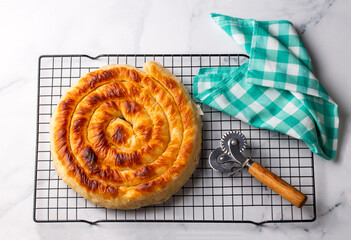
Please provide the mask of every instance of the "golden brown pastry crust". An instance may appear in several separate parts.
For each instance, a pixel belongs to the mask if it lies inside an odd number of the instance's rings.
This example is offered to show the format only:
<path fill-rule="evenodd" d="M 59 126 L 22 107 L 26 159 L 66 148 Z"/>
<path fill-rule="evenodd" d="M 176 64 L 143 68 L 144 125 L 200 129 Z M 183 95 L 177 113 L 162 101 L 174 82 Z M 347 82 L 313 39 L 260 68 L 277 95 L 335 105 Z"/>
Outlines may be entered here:
<path fill-rule="evenodd" d="M 52 157 L 58 174 L 68 185 L 82 196 L 96 204 L 107 208 L 128 209 L 133 209 L 152 204 L 160 203 L 166 200 L 180 188 L 184 185 L 194 171 L 198 162 L 201 145 L 201 120 L 196 107 L 185 88 L 175 76 L 156 62 L 148 62 L 143 65 L 146 73 L 129 65 L 109 65 L 101 68 L 84 76 L 63 95 L 52 116 L 50 126 L 50 136 Z"/>

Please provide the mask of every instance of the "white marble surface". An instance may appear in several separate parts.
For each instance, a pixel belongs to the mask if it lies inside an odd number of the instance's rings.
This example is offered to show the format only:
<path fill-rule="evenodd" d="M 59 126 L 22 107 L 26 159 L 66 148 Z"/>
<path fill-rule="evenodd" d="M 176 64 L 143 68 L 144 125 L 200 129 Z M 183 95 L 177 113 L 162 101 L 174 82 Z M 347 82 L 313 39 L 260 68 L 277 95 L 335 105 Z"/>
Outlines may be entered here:
<path fill-rule="evenodd" d="M 231 239 L 248 237 L 254 239 L 347 239 L 351 233 L 350 207 L 351 193 L 350 176 L 351 164 L 350 155 L 351 133 L 350 129 L 351 99 L 350 31 L 351 19 L 351 0 L 332 0 L 264 1 L 260 0 L 240 1 L 216 1 L 212 0 L 180 1 L 151 0 L 147 1 L 65 1 L 19 1 L 1 0 L 0 5 L 0 73 L 0 106 L 2 111 L 0 121 L 2 129 L 0 139 L 1 152 L 0 183 L 0 238 L 5 239 L 95 239 L 99 238 L 138 239 Z M 38 57 L 43 54 L 64 54 L 81 53 L 93 55 L 104 53 L 236 53 L 241 52 L 224 33 L 216 27 L 209 17 L 210 11 L 245 18 L 255 18 L 259 20 L 287 19 L 293 22 L 298 29 L 311 54 L 319 79 L 340 107 L 340 145 L 337 159 L 329 162 L 315 156 L 316 195 L 317 201 L 317 219 L 314 223 L 294 224 L 267 224 L 263 226 L 256 226 L 249 224 L 158 224 L 116 223 L 101 224 L 93 226 L 81 223 L 65 224 L 39 224 L 32 221 L 33 207 L 33 189 L 35 150 L 37 75 Z"/>

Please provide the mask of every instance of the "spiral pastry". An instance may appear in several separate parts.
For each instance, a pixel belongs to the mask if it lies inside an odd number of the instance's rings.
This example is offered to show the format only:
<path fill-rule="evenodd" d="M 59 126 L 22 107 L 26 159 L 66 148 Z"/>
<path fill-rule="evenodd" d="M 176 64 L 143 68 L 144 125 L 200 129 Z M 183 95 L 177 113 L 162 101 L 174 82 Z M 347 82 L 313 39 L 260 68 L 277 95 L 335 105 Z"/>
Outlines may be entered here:
<path fill-rule="evenodd" d="M 165 201 L 183 186 L 194 171 L 198 162 L 201 145 L 201 120 L 196 107 L 185 88 L 175 76 L 156 62 L 148 62 L 143 65 L 146 73 L 134 67 L 127 65 L 109 65 L 89 73 L 72 86 L 62 97 L 51 119 L 50 128 L 51 153 L 57 173 L 71 188 L 87 199 L 96 204 L 107 208 L 132 209 Z"/>

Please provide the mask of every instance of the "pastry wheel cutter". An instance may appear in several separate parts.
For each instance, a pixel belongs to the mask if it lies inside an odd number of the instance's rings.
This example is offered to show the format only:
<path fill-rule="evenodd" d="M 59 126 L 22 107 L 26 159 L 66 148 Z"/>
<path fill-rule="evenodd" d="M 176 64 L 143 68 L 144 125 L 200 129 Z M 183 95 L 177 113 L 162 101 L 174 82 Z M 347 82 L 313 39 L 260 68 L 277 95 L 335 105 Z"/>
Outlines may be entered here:
<path fill-rule="evenodd" d="M 245 157 L 243 153 L 247 145 L 246 137 L 241 132 L 232 131 L 223 135 L 220 142 L 220 147 L 212 151 L 209 156 L 209 165 L 215 170 L 225 173 L 229 176 L 231 176 L 245 168 L 246 168 L 251 175 L 278 194 L 297 207 L 300 208 L 304 205 L 308 197 L 293 187 L 273 173 L 258 163 L 253 161 L 249 157 Z"/>

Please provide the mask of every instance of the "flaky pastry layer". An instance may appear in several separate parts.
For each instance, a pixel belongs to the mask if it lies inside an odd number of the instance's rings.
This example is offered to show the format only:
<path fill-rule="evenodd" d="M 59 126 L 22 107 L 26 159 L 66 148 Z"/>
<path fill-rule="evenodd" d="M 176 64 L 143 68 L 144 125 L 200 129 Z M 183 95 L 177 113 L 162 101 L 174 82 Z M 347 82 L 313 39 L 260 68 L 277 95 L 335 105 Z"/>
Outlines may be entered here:
<path fill-rule="evenodd" d="M 184 185 L 194 171 L 199 160 L 199 155 L 201 147 L 201 119 L 196 107 L 187 91 L 180 81 L 159 63 L 155 62 L 148 62 L 144 64 L 145 72 L 128 65 L 109 65 L 89 73 L 72 86 L 62 97 L 53 114 L 50 125 L 50 137 L 52 158 L 57 172 L 64 182 L 85 198 L 96 204 L 107 208 L 128 209 L 134 209 L 152 204 L 164 202 Z"/>

